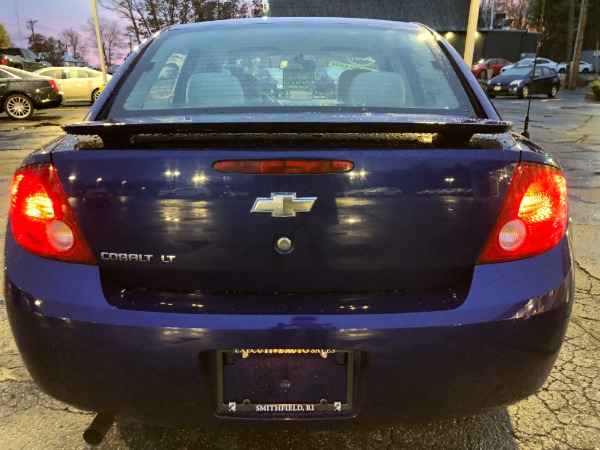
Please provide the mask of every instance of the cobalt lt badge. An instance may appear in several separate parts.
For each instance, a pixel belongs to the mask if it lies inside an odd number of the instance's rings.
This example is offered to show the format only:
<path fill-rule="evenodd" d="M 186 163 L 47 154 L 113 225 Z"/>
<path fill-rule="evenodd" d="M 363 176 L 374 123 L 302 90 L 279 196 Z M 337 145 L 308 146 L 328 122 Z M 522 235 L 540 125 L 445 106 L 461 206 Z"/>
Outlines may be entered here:
<path fill-rule="evenodd" d="M 297 198 L 295 193 L 272 193 L 270 198 L 257 198 L 250 212 L 266 212 L 271 213 L 272 217 L 295 217 L 297 212 L 309 212 L 317 198 L 318 197 L 305 197 Z"/>

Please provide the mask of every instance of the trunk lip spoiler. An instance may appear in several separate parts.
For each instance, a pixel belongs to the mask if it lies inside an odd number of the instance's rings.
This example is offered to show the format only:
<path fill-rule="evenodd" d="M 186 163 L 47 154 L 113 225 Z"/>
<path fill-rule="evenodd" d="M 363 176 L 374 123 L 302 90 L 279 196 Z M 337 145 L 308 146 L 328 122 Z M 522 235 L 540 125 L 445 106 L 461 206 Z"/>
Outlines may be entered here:
<path fill-rule="evenodd" d="M 104 140 L 113 142 L 133 135 L 190 134 L 287 133 L 301 134 L 306 133 L 332 133 L 336 134 L 357 133 L 411 133 L 438 134 L 451 141 L 469 140 L 474 134 L 498 134 L 510 131 L 513 125 L 509 122 L 487 119 L 444 116 L 432 116 L 428 117 L 388 114 L 356 115 L 338 115 L 330 116 L 323 120 L 322 116 L 312 117 L 302 114 L 292 115 L 282 120 L 282 115 L 262 117 L 246 115 L 227 115 L 215 117 L 194 118 L 181 116 L 171 119 L 135 119 L 95 121 L 84 122 L 61 126 L 63 130 L 74 135 L 96 135 Z"/>

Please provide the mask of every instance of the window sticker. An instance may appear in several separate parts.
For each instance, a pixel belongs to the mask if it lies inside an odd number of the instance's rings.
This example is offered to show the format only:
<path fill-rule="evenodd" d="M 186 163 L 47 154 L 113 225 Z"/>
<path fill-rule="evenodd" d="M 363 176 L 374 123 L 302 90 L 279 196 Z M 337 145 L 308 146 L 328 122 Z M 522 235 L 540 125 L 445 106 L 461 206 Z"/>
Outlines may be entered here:
<path fill-rule="evenodd" d="M 299 69 L 285 68 L 283 71 L 283 83 L 284 97 L 288 99 L 305 100 L 312 100 L 314 96 L 314 71 L 309 69 Z"/>

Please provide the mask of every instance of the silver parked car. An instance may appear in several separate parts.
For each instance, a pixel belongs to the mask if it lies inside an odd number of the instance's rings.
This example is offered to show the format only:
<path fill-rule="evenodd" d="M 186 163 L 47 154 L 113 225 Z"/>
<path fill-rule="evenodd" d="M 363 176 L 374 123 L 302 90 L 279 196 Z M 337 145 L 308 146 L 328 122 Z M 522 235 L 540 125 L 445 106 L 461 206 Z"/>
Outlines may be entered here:
<path fill-rule="evenodd" d="M 47 67 L 49 68 L 39 69 L 35 73 L 53 78 L 56 82 L 63 97 L 65 102 L 87 101 L 94 103 L 100 94 L 103 81 L 101 72 L 96 70 L 80 67 Z M 112 75 L 107 75 L 108 79 L 112 78 Z"/>
<path fill-rule="evenodd" d="M 501 73 L 503 73 L 507 70 L 511 69 L 514 67 L 534 67 L 535 58 L 524 58 L 511 65 L 507 65 L 501 68 Z M 536 67 L 546 67 L 552 69 L 557 70 L 557 63 L 549 59 L 545 58 L 538 57 L 536 64 L 535 62 Z"/>

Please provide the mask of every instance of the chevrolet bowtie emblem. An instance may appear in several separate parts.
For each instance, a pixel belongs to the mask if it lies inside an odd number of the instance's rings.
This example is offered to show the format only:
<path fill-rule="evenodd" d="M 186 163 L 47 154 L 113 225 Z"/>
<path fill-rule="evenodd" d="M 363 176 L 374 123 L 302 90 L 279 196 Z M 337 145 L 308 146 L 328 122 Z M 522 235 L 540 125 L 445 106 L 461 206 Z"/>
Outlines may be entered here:
<path fill-rule="evenodd" d="M 308 197 L 296 198 L 296 193 L 272 193 L 270 198 L 257 198 L 250 212 L 267 212 L 271 213 L 272 217 L 295 217 L 297 212 L 309 212 L 317 198 L 318 197 Z"/>

